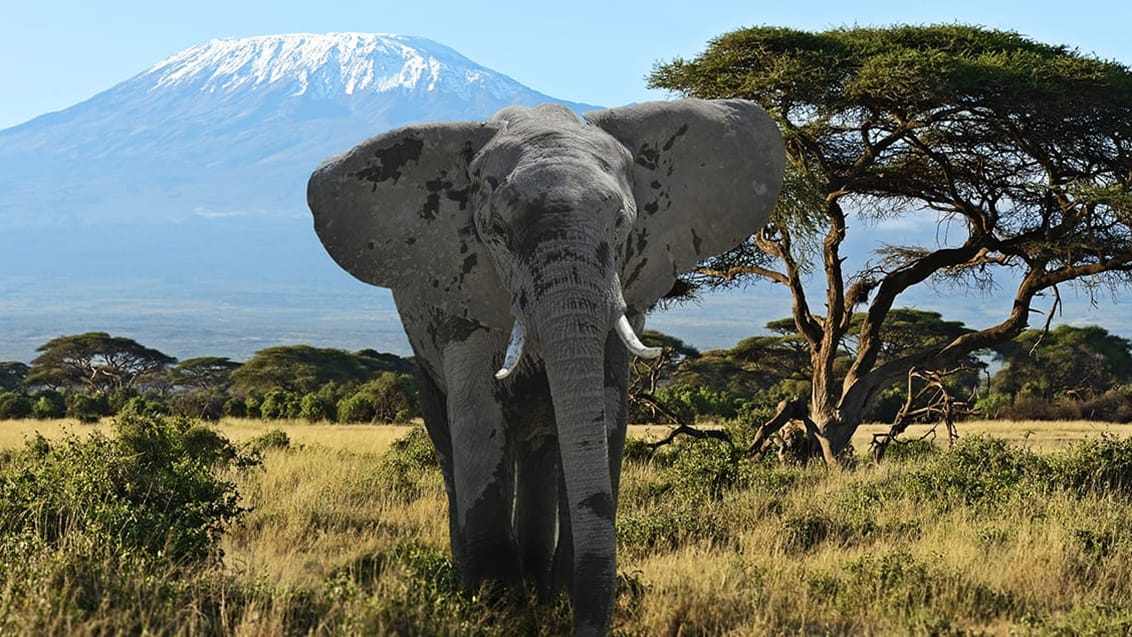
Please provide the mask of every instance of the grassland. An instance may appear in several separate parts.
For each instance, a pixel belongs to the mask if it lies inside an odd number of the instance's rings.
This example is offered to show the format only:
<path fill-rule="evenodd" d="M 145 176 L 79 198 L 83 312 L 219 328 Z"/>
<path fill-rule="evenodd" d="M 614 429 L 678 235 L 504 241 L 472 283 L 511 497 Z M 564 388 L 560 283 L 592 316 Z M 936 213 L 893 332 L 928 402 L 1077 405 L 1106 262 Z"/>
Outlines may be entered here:
<path fill-rule="evenodd" d="M 615 633 L 625 635 L 677 635 L 1132 634 L 1132 445 L 1122 441 L 1128 429 L 1087 423 L 971 423 L 960 426 L 965 443 L 950 453 L 910 449 L 878 466 L 862 462 L 854 471 L 748 463 L 715 444 L 686 442 L 648 459 L 638 446 L 626 464 L 619 517 L 620 588 Z M 235 440 L 249 440 L 273 427 L 287 431 L 291 445 L 266 451 L 262 467 L 231 473 L 250 512 L 223 540 L 224 560 L 221 569 L 117 581 L 110 569 L 81 574 L 99 583 L 95 602 L 76 603 L 77 574 L 41 573 L 37 596 L 8 594 L 0 604 L 0 633 L 309 634 L 560 634 L 570 626 L 565 602 L 546 608 L 490 585 L 471 595 L 461 592 L 447 550 L 446 504 L 438 472 L 428 464 L 428 443 L 419 433 L 390 451 L 392 441 L 415 430 L 403 427 L 351 427 L 225 420 L 219 429 Z M 34 429 L 49 437 L 62 430 L 60 423 L 0 423 L 0 447 L 16 447 Z M 854 446 L 865 450 L 872 431 L 865 427 Z M 660 431 L 634 427 L 632 436 L 654 436 Z"/>

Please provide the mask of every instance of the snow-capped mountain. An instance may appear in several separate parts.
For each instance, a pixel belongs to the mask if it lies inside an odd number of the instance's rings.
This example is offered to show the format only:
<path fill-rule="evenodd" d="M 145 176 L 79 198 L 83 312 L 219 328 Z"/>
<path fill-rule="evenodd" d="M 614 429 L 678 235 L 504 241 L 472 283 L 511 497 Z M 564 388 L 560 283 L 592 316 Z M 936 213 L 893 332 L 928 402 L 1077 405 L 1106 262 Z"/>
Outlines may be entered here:
<path fill-rule="evenodd" d="M 144 288 L 144 304 L 197 352 L 240 356 L 255 350 L 252 345 L 214 346 L 198 341 L 205 322 L 235 318 L 252 298 L 256 317 L 300 304 L 317 307 L 337 304 L 325 295 L 362 296 L 360 286 L 335 267 L 316 240 L 305 201 L 306 178 L 321 161 L 383 131 L 412 122 L 484 118 L 507 105 L 558 101 L 581 111 L 594 108 L 548 97 L 428 39 L 395 35 L 342 33 L 281 35 L 215 40 L 184 50 L 84 102 L 0 132 L 0 347 L 20 338 L 18 356 L 0 349 L 0 357 L 27 360 L 34 347 L 59 334 L 96 329 L 122 332 L 143 341 L 156 319 L 141 320 L 135 291 Z M 283 321 L 277 329 L 292 329 L 293 337 L 271 336 L 260 323 L 239 328 L 259 336 L 248 343 L 317 342 L 294 321 Z M 389 337 L 403 344 L 399 326 L 392 324 Z M 345 329 L 354 323 L 326 320 L 327 327 Z M 388 310 L 387 299 L 370 313 Z M 247 338 L 233 333 L 216 339 Z M 371 336 L 361 341 L 380 348 Z M 186 320 L 185 307 L 198 314 Z M 301 296 L 313 290 L 322 297 Z"/>
<path fill-rule="evenodd" d="M 81 104 L 0 132 L 0 228 L 30 215 L 32 222 L 104 223 L 113 219 L 182 218 L 188 214 L 227 215 L 246 213 L 305 214 L 303 197 L 306 176 L 321 160 L 379 132 L 414 121 L 484 118 L 505 105 L 557 101 L 477 64 L 449 48 L 419 37 L 349 33 L 284 35 L 210 41 L 177 54 Z"/>

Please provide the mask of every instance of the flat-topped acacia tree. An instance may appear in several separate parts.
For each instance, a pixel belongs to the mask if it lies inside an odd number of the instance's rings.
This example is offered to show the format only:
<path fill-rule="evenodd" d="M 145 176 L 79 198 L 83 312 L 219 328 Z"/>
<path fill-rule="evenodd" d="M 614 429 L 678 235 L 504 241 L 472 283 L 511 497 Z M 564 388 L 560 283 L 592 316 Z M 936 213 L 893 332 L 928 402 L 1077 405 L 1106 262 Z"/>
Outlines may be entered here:
<path fill-rule="evenodd" d="M 1014 338 L 1027 328 L 1037 298 L 1072 283 L 1089 292 L 1126 287 L 1132 280 L 1132 71 L 1118 62 L 1100 60 L 1066 47 L 1038 43 L 1014 33 L 960 25 L 837 29 L 816 33 L 769 27 L 741 29 L 716 38 L 698 58 L 658 64 L 649 85 L 700 98 L 742 97 L 756 101 L 775 118 L 787 138 L 788 180 L 771 225 L 734 252 L 702 265 L 693 281 L 701 285 L 720 285 L 758 276 L 790 289 L 794 324 L 807 343 L 812 363 L 811 415 L 827 462 L 847 446 L 871 397 L 915 367 L 945 367 L 977 351 Z M 901 293 L 929 281 L 1013 293 L 1012 307 L 997 323 L 890 360 L 880 359 L 881 331 Z M 871 220 L 899 217 L 922 218 L 924 224 L 948 224 L 927 243 L 886 246 L 857 271 L 846 271 L 843 249 L 850 214 Z M 824 313 L 816 312 L 803 284 L 811 274 L 825 279 Z M 850 366 L 843 369 L 833 364 L 847 335 L 857 343 Z"/>

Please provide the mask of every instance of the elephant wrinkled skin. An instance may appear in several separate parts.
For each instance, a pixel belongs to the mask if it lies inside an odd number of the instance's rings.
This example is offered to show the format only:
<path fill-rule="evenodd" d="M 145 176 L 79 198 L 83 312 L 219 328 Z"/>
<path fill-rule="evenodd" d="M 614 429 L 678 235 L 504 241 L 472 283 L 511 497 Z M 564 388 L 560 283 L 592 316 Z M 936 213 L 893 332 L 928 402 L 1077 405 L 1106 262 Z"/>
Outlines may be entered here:
<path fill-rule="evenodd" d="M 745 240 L 767 221 L 780 189 L 785 161 L 782 137 L 770 118 L 752 102 L 677 100 L 590 112 L 582 119 L 563 106 L 507 107 L 485 122 L 446 122 L 409 126 L 374 137 L 319 167 L 309 180 L 308 197 L 317 233 L 334 260 L 360 280 L 391 289 L 416 359 L 423 416 L 441 463 L 448 496 L 452 551 L 470 588 L 486 577 L 534 585 L 544 597 L 563 587 L 571 594 L 576 634 L 603 634 L 610 628 L 616 580 L 614 517 L 626 425 L 629 355 L 655 356 L 636 339 L 646 311 L 672 288 L 677 275 Z"/>

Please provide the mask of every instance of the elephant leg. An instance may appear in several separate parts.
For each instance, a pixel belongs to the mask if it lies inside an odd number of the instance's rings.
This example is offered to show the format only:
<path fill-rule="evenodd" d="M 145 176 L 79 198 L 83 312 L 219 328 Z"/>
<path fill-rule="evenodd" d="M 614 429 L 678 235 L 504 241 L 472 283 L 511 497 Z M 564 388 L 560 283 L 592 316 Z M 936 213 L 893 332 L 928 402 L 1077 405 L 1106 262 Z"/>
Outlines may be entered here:
<path fill-rule="evenodd" d="M 558 500 L 559 464 L 558 449 L 552 438 L 541 437 L 519 445 L 516 459 L 517 471 L 517 492 L 515 530 L 525 579 L 535 585 L 540 600 L 548 601 L 552 598 L 554 587 L 552 576 L 558 530 Z"/>
<path fill-rule="evenodd" d="M 494 390 L 496 382 L 492 365 L 494 351 L 501 346 L 487 330 L 476 329 L 462 335 L 445 346 L 443 354 L 448 393 L 447 410 L 452 448 L 456 527 L 463 546 L 462 565 L 465 585 L 472 589 L 485 579 L 498 579 L 513 585 L 521 581 L 511 524 L 514 493 L 513 466 L 508 456 L 503 414 Z"/>
<path fill-rule="evenodd" d="M 499 392 L 508 428 L 513 440 L 516 488 L 514 526 L 524 578 L 535 585 L 541 599 L 548 600 L 553 592 L 552 570 L 558 531 L 558 511 L 559 459 L 549 387 L 545 374 L 540 368 L 520 373 L 511 384 L 501 387 Z"/>
<path fill-rule="evenodd" d="M 431 374 L 421 365 L 422 357 L 415 352 L 418 363 L 416 376 L 420 405 L 420 409 L 427 431 L 434 446 L 443 477 L 448 501 L 450 542 L 454 558 L 457 563 L 464 563 L 466 551 L 457 521 L 457 508 L 453 469 L 452 443 L 446 403 L 446 397 Z"/>

